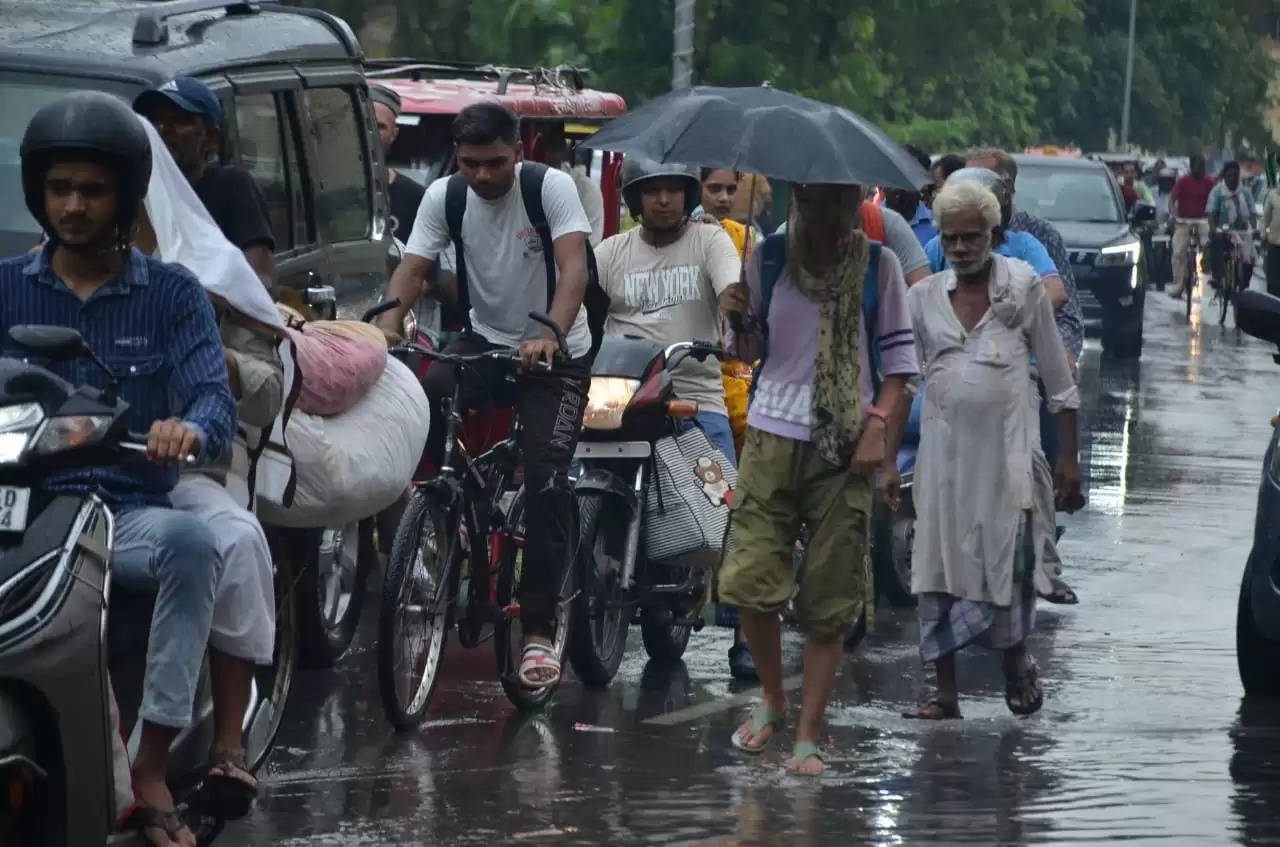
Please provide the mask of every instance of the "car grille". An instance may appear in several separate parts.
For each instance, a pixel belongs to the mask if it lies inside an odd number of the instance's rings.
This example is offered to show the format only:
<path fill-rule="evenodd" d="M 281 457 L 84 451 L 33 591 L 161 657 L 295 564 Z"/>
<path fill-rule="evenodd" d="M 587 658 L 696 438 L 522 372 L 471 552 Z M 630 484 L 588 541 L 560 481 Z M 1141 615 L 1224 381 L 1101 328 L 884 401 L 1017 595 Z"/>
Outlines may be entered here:
<path fill-rule="evenodd" d="M 1072 265 L 1076 265 L 1089 267 L 1093 266 L 1098 250 L 1075 249 L 1067 250 L 1069 260 Z"/>

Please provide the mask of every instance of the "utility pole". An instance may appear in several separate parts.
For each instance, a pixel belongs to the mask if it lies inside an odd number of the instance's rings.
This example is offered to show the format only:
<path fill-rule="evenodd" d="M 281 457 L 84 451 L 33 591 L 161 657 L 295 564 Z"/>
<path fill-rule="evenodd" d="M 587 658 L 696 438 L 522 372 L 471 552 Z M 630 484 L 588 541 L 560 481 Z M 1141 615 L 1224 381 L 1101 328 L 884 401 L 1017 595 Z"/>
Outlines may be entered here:
<path fill-rule="evenodd" d="M 1130 0 L 1130 11 L 1128 37 L 1128 46 L 1123 101 L 1123 108 L 1120 141 L 1120 150 L 1127 153 L 1129 141 L 1130 117 L 1132 90 L 1132 83 L 1135 47 L 1135 36 L 1137 0 Z"/>
<path fill-rule="evenodd" d="M 696 0 L 675 0 L 673 28 L 673 90 L 679 90 L 691 87 L 693 67 L 693 37 L 695 21 L 695 8 Z"/>

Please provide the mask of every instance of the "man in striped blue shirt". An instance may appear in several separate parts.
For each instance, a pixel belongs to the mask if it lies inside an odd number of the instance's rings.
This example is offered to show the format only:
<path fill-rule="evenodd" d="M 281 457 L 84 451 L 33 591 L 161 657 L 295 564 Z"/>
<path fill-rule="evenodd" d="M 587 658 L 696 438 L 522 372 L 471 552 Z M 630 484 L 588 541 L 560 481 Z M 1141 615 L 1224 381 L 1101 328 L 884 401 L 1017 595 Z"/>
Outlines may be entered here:
<path fill-rule="evenodd" d="M 196 686 L 209 633 L 215 590 L 222 565 L 212 533 L 197 517 L 169 508 L 168 493 L 177 482 L 179 465 L 191 454 L 214 459 L 227 450 L 235 430 L 236 410 L 212 305 L 196 278 L 184 269 L 148 258 L 130 246 L 137 214 L 149 180 L 151 156 L 148 138 L 129 108 L 107 95 L 84 91 L 44 107 L 30 122 L 21 149 L 24 193 L 29 210 L 49 237 L 41 253 L 0 261 L 0 352 L 12 358 L 26 355 L 7 342 L 9 328 L 27 323 L 74 327 L 121 380 L 121 396 L 130 406 L 130 430 L 147 434 L 147 457 L 112 468 L 68 471 L 45 480 L 50 491 L 98 493 L 115 511 L 116 527 L 112 581 L 127 588 L 155 594 L 140 716 L 141 738 L 134 764 L 134 786 L 139 806 L 133 821 L 155 844 L 196 843 L 175 813 L 165 777 L 169 746 L 179 730 L 190 722 Z M 106 379 L 92 362 L 41 363 L 73 384 L 105 385 Z"/>

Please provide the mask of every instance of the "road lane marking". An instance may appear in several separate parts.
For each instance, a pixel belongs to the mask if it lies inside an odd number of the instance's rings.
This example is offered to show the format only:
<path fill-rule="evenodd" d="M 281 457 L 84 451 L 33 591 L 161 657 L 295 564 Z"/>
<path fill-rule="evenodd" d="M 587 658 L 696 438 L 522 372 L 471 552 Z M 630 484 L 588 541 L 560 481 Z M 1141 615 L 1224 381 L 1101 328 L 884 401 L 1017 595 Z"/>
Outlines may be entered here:
<path fill-rule="evenodd" d="M 660 726 L 672 726 L 693 721 L 717 713 L 757 702 L 762 688 L 757 686 L 726 698 L 698 704 L 643 720 L 641 724 Z M 790 691 L 801 687 L 803 680 L 803 673 L 783 679 L 783 691 Z"/>

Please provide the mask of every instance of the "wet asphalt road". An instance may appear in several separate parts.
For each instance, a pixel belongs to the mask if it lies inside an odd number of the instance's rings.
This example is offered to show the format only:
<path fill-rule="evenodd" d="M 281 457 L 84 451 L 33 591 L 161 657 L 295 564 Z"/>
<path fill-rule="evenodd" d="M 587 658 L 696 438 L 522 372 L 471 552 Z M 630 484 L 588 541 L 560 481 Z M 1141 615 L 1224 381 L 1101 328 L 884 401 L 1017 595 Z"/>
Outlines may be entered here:
<path fill-rule="evenodd" d="M 965 721 L 934 725 L 905 720 L 898 715 L 928 691 L 911 610 L 880 609 L 878 628 L 845 664 L 827 723 L 828 773 L 815 783 L 781 773 L 792 735 L 760 758 L 745 758 L 727 742 L 752 695 L 727 677 L 728 631 L 709 629 L 694 635 L 686 661 L 673 667 L 648 662 L 633 630 L 629 655 L 614 685 L 599 693 L 568 680 L 546 715 L 517 716 L 495 680 L 491 644 L 469 652 L 452 647 L 428 723 L 417 733 L 397 737 L 384 721 L 377 698 L 370 608 L 356 646 L 335 671 L 301 674 L 277 745 L 263 775 L 264 794 L 254 815 L 218 840 L 226 845 L 543 844 L 992 844 L 1053 843 L 1280 844 L 1280 704 L 1244 703 L 1234 661 L 1234 621 L 1239 580 L 1250 544 L 1261 458 L 1280 395 L 1280 370 L 1263 344 L 1215 326 L 1187 326 L 1179 305 L 1152 291 L 1146 308 L 1146 347 L 1140 364 L 1104 361 L 1092 341 L 1081 371 L 1090 431 L 1090 506 L 1069 519 L 1061 546 L 1068 579 L 1083 599 L 1076 608 L 1042 604 L 1031 646 L 1045 679 L 1047 706 L 1031 719 L 1016 719 L 1004 707 L 998 657 L 975 650 L 959 663 Z M 799 640 L 792 634 L 789 655 L 798 674 Z"/>

